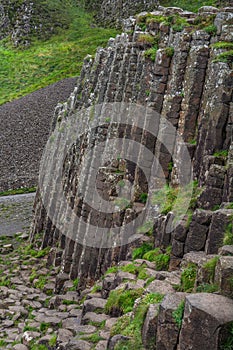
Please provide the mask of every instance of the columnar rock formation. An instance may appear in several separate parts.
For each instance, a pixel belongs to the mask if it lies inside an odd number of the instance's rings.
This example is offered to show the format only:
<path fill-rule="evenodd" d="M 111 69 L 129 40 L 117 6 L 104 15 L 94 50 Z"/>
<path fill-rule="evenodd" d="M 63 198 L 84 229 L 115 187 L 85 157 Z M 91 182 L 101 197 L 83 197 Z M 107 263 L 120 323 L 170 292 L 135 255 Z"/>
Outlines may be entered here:
<path fill-rule="evenodd" d="M 94 6 L 97 11 L 97 15 L 96 17 L 97 21 L 105 25 L 111 25 L 111 26 L 115 25 L 121 28 L 124 22 L 124 20 L 134 15 L 143 11 L 152 11 L 156 9 L 159 5 L 159 1 L 157 0 L 118 0 L 113 1 L 111 0 L 105 0 L 101 2 L 100 7 Z"/>
<path fill-rule="evenodd" d="M 160 306 L 151 305 L 144 322 L 142 338 L 145 349 L 188 349 L 191 343 L 191 349 L 222 349 L 221 344 L 228 341 L 229 328 L 233 320 L 232 309 L 232 270 L 233 167 L 232 64 L 232 34 L 233 16 L 232 9 L 227 8 L 220 11 L 212 7 L 202 7 L 198 15 L 175 8 L 170 8 L 148 14 L 144 13 L 127 21 L 124 33 L 111 40 L 106 48 L 98 50 L 96 56 L 86 58 L 77 86 L 66 103 L 57 107 L 54 115 L 53 128 L 49 143 L 52 157 L 44 160 L 46 169 L 60 170 L 49 177 L 45 172 L 41 174 L 41 185 L 46 184 L 45 188 L 39 188 L 35 203 L 35 218 L 31 235 L 31 240 L 43 232 L 42 248 L 51 247 L 48 263 L 60 267 L 60 273 L 57 277 L 55 292 L 62 291 L 68 279 L 79 278 L 79 293 L 87 298 L 83 307 L 82 324 L 94 319 L 93 311 L 106 312 L 106 299 L 115 287 L 132 290 L 145 289 L 145 293 L 167 294 Z M 155 278 L 153 282 L 144 283 L 141 278 L 134 284 L 126 280 L 135 280 L 135 276 L 128 272 L 109 273 L 103 279 L 101 293 L 95 299 L 89 291 L 82 291 L 87 286 L 91 286 L 111 265 L 115 265 L 121 260 L 131 259 L 132 249 L 148 241 L 162 252 L 170 252 L 170 272 L 156 272 L 148 261 L 135 260 L 136 269 L 143 265 L 150 277 Z M 139 217 L 144 212 L 150 189 L 149 184 L 140 168 L 141 154 L 148 167 L 152 169 L 152 158 L 144 158 L 143 145 L 159 159 L 160 169 L 154 176 L 156 181 L 163 175 L 165 181 L 170 184 L 156 203 L 148 203 L 150 215 L 160 207 L 160 215 L 150 216 L 151 222 L 142 222 L 143 226 L 133 232 L 120 244 L 117 236 L 111 235 L 111 229 L 119 228 L 119 236 L 125 238 L 125 226 Z M 194 174 L 193 194 L 186 214 L 175 228 L 171 230 L 171 224 L 174 220 L 176 199 L 181 185 L 180 167 L 185 174 L 186 168 L 182 163 L 185 148 L 174 145 L 163 118 L 181 135 L 190 156 Z M 130 139 L 140 144 L 134 163 L 119 155 L 96 170 L 98 158 L 107 155 L 115 138 L 121 139 L 122 148 Z M 204 287 L 215 284 L 220 295 L 202 294 L 184 294 L 188 287 L 175 294 L 174 286 L 180 278 L 180 268 L 189 272 L 188 282 L 195 282 L 194 291 L 202 291 Z M 130 124 L 131 115 L 125 110 L 125 121 L 117 123 L 108 103 L 123 103 L 142 105 L 144 112 L 139 119 L 135 111 L 135 124 Z M 118 207 L 118 213 L 104 215 L 102 207 L 93 210 L 94 195 L 85 200 L 94 177 L 99 196 Z M 72 138 L 64 160 L 60 163 L 61 149 L 57 148 L 66 138 L 68 125 L 71 130 L 76 128 L 74 115 L 78 116 L 78 138 Z M 91 231 L 92 226 L 109 229 L 110 246 L 103 240 L 96 246 L 99 236 Z M 108 348 L 112 349 L 127 340 L 123 336 L 116 335 L 108 339 Z M 135 185 L 129 199 L 120 196 L 124 183 Z M 182 303 L 185 308 L 177 324 L 174 314 Z M 113 317 L 122 315 L 122 311 L 112 308 L 108 313 Z M 140 128 L 141 120 L 152 127 L 145 131 Z M 71 212 L 83 220 L 84 224 L 76 224 Z M 57 195 L 62 188 L 67 206 L 63 206 L 63 199 Z M 158 126 L 158 137 L 152 134 L 153 126 Z M 94 149 L 96 145 L 101 147 L 97 153 Z M 88 169 L 89 173 L 83 173 L 81 169 Z M 129 145 L 127 156 L 132 151 Z M 213 258 L 216 266 L 213 271 Z M 121 267 L 127 265 L 123 260 Z M 222 307 L 215 307 L 219 302 Z M 195 334 L 206 334 L 201 337 Z"/>
<path fill-rule="evenodd" d="M 2 0 L 0 2 L 0 39 L 10 36 L 14 46 L 26 46 L 30 45 L 32 36 L 45 39 L 55 33 L 58 27 L 67 27 L 69 23 L 66 12 L 63 7 L 63 14 L 59 13 L 59 4 L 51 10 L 48 3 L 46 4 L 39 0 L 34 2 L 27 0 L 20 1 Z"/>
<path fill-rule="evenodd" d="M 182 224 L 170 235 L 166 233 L 166 216 L 159 217 L 155 226 L 155 244 L 165 248 L 172 243 L 173 258 L 179 262 L 184 253 L 192 251 L 203 251 L 214 255 L 223 242 L 224 234 L 223 228 L 230 224 L 233 212 L 223 202 L 232 202 L 232 115 L 231 107 L 232 91 L 232 71 L 229 63 L 218 60 L 218 55 L 224 51 L 214 43 L 231 40 L 232 33 L 231 29 L 232 13 L 228 11 L 218 13 L 217 9 L 202 8 L 199 13 L 215 19 L 216 32 L 212 34 L 202 29 L 198 29 L 191 24 L 195 21 L 195 15 L 178 10 L 180 18 L 185 18 L 189 24 L 179 33 L 175 27 L 160 21 L 160 17 L 168 15 L 172 10 L 157 12 L 145 22 L 146 16 L 131 21 L 131 32 L 120 35 L 115 39 L 111 39 L 107 48 L 98 50 L 95 58 L 88 57 L 85 61 L 78 85 L 67 104 L 57 107 L 54 119 L 60 120 L 74 111 L 96 103 L 121 101 L 132 102 L 149 106 L 166 118 L 181 134 L 189 150 L 194 165 L 194 176 L 202 187 L 202 191 L 197 203 L 192 209 L 198 208 L 193 215 L 189 229 L 187 223 L 190 219 L 184 219 Z M 45 231 L 43 245 L 60 246 L 56 249 L 55 260 L 61 263 L 62 269 L 73 277 L 84 274 L 85 278 L 95 279 L 115 260 L 122 259 L 127 255 L 127 249 L 103 250 L 84 248 L 70 239 L 64 239 L 46 215 L 38 192 L 35 208 L 36 212 L 33 233 Z M 78 170 L 72 162 L 66 165 L 64 181 L 70 199 L 77 210 L 85 210 L 81 202 L 73 202 L 77 195 L 74 181 Z M 175 183 L 177 163 L 172 169 L 168 170 L 173 159 L 157 141 L 160 162 L 167 178 Z M 151 38 L 158 40 L 158 48 L 154 62 L 147 54 L 152 48 Z M 109 123 L 102 129 L 103 135 L 109 130 Z M 87 146 L 82 144 L 79 147 L 79 152 L 83 152 Z M 133 212 L 136 208 L 126 209 L 124 214 Z M 114 165 L 116 173 L 120 166 L 119 162 Z M 92 262 L 89 258 L 90 254 L 95 258 Z M 70 155 L 76 156 L 75 148 Z M 133 202 L 140 202 L 137 197 Z M 140 191 L 144 192 L 142 184 Z M 51 199 L 51 206 L 55 203 Z M 142 30 L 143 25 L 146 35 Z"/>

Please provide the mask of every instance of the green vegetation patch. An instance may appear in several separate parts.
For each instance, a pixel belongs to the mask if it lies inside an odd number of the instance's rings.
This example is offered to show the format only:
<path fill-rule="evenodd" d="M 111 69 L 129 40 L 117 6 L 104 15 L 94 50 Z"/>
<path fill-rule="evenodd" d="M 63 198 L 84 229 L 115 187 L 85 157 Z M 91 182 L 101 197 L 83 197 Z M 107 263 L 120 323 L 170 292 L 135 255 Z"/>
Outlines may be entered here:
<path fill-rule="evenodd" d="M 227 158 L 228 156 L 228 150 L 219 150 L 221 151 L 216 151 L 214 154 L 215 157 L 220 157 Z"/>
<path fill-rule="evenodd" d="M 149 59 L 153 62 L 155 62 L 156 58 L 157 50 L 158 50 L 158 46 L 153 46 L 153 47 L 149 49 L 144 52 L 144 56 Z"/>
<path fill-rule="evenodd" d="M 149 277 L 145 269 L 146 265 L 144 264 L 140 265 L 142 266 L 137 266 L 133 263 L 131 263 L 127 265 L 121 267 L 120 270 L 124 272 L 128 272 L 136 275 L 137 278 L 140 279 L 146 280 Z"/>
<path fill-rule="evenodd" d="M 115 37 L 118 32 L 114 29 L 106 29 L 97 27 L 92 25 L 93 21 L 92 15 L 88 13 L 80 7 L 71 6 L 71 23 L 68 29 L 62 30 L 56 35 L 45 41 L 40 41 L 35 39 L 30 47 L 22 50 L 13 48 L 7 39 L 0 41 L 0 76 L 1 80 L 0 93 L 0 104 L 7 102 L 20 97 L 65 78 L 70 77 L 75 77 L 80 74 L 84 59 L 88 54 L 92 55 L 95 54 L 97 47 L 106 45 L 110 37 Z"/>
<path fill-rule="evenodd" d="M 218 62 L 231 63 L 232 65 L 233 61 L 233 50 L 229 50 L 229 51 L 224 52 L 218 55 L 213 61 L 214 62 Z"/>
<path fill-rule="evenodd" d="M 171 187 L 170 185 L 166 185 L 159 190 L 154 192 L 152 198 L 152 204 L 159 206 L 160 210 L 160 213 L 165 215 L 172 211 L 176 214 L 177 218 L 178 218 L 184 214 L 183 210 L 184 204 L 189 202 L 189 206 L 188 209 L 193 211 L 196 207 L 198 198 L 202 192 L 203 188 L 202 189 L 198 187 L 198 181 L 194 181 L 187 185 L 182 188 L 176 187 Z"/>
<path fill-rule="evenodd" d="M 217 42 L 211 45 L 212 48 L 221 49 L 233 49 L 233 43 L 231 42 L 225 42 L 219 41 L 221 42 Z"/>
<path fill-rule="evenodd" d="M 211 283 L 204 283 L 200 285 L 199 285 L 196 290 L 199 293 L 214 293 L 218 291 L 219 290 L 219 286 L 215 284 Z"/>
<path fill-rule="evenodd" d="M 185 268 L 181 275 L 181 284 L 179 288 L 180 291 L 187 292 L 192 292 L 195 284 L 196 277 L 197 271 L 197 267 L 195 264 L 191 263 L 189 263 L 186 269 Z"/>
<path fill-rule="evenodd" d="M 160 3 L 163 6 L 173 6 L 182 8 L 182 9 L 194 12 L 197 12 L 200 7 L 205 6 L 217 6 L 218 1 L 216 0 L 188 0 L 190 1 L 184 0 L 161 0 Z"/>
<path fill-rule="evenodd" d="M 233 348 L 233 322 L 230 322 L 228 326 L 227 325 L 227 329 L 223 331 L 223 338 L 220 346 L 220 350 L 232 350 Z"/>
<path fill-rule="evenodd" d="M 182 301 L 179 305 L 177 309 L 172 313 L 173 319 L 174 319 L 176 323 L 180 330 L 181 327 L 184 313 L 185 303 L 185 301 Z"/>
<path fill-rule="evenodd" d="M 105 339 L 104 338 L 100 336 L 99 335 L 97 332 L 96 333 L 83 337 L 81 337 L 81 339 L 92 342 L 92 343 L 96 344 L 100 341 Z"/>
<path fill-rule="evenodd" d="M 218 255 L 217 257 L 215 257 L 211 259 L 203 265 L 203 269 L 206 270 L 206 271 L 208 275 L 208 279 L 210 283 L 213 283 L 214 281 L 215 274 L 215 270 L 217 263 L 219 259 Z"/>
<path fill-rule="evenodd" d="M 2 192 L 0 192 L 0 197 L 3 196 L 15 195 L 31 193 L 36 192 L 36 187 L 33 187 L 29 188 L 22 188 L 11 190 L 6 191 Z"/>
<path fill-rule="evenodd" d="M 143 297 L 139 302 L 136 308 L 134 313 L 134 317 L 131 318 L 129 315 L 125 315 L 119 318 L 116 323 L 111 330 L 111 337 L 117 334 L 121 334 L 130 338 L 130 340 L 122 343 L 118 344 L 115 348 L 119 350 L 140 350 L 144 348 L 142 342 L 142 337 L 141 333 L 144 322 L 148 308 L 150 304 L 154 304 L 161 303 L 164 297 L 164 296 L 158 293 L 150 293 Z M 147 349 L 150 350 L 150 348 Z"/>
<path fill-rule="evenodd" d="M 121 314 L 125 314 L 133 310 L 133 308 L 135 300 L 142 296 L 142 295 L 144 291 L 141 287 L 140 289 L 130 290 L 126 290 L 124 291 L 123 289 L 115 290 L 111 291 L 106 304 L 105 307 L 105 312 L 110 315 L 115 313 L 117 310 L 117 313 Z"/>
<path fill-rule="evenodd" d="M 145 254 L 150 251 L 153 250 L 153 244 L 151 243 L 144 243 L 139 247 L 134 249 L 132 253 L 132 257 L 134 260 L 137 259 L 142 259 Z"/>
<path fill-rule="evenodd" d="M 233 245 L 233 224 L 231 223 L 229 223 L 226 228 L 225 231 L 225 233 L 223 243 L 225 245 Z"/>

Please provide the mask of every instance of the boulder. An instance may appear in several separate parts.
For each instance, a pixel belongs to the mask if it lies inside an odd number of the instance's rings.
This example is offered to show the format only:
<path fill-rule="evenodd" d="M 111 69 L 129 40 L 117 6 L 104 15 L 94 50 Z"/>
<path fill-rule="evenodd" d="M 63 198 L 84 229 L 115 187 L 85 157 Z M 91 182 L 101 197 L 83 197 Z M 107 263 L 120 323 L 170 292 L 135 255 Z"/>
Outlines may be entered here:
<path fill-rule="evenodd" d="M 175 349 L 178 342 L 179 330 L 179 326 L 174 318 L 173 313 L 178 308 L 181 303 L 185 298 L 186 293 L 178 293 L 174 294 L 167 294 L 160 306 L 159 310 L 157 330 L 157 335 L 156 350 L 171 350 Z"/>
<path fill-rule="evenodd" d="M 186 297 L 185 309 L 179 341 L 178 349 L 181 350 L 216 350 L 220 349 L 219 344 L 221 333 L 228 324 L 233 321 L 233 300 L 220 295 L 205 293 L 201 293 L 197 294 L 192 294 Z"/>
<path fill-rule="evenodd" d="M 101 298 L 93 298 L 85 301 L 83 305 L 83 314 L 87 313 L 88 312 L 103 312 L 106 304 L 107 302 L 108 301 Z"/>

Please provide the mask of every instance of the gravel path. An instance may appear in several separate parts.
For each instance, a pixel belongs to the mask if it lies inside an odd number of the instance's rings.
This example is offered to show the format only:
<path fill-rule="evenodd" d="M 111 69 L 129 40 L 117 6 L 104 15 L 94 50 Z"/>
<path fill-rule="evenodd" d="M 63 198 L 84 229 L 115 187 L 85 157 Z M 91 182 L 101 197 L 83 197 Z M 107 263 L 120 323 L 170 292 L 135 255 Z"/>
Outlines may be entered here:
<path fill-rule="evenodd" d="M 60 102 L 65 102 L 73 90 L 76 83 L 76 78 L 68 78 L 34 92 L 26 96 L 0 106 L 0 191 L 4 191 L 9 189 L 23 187 L 31 187 L 36 186 L 38 176 L 39 164 L 43 150 L 48 138 L 51 119 L 53 115 L 55 106 Z"/>
<path fill-rule="evenodd" d="M 35 193 L 31 193 L 29 194 L 17 195 L 2 197 L 0 197 L 0 235 L 5 235 L 9 236 L 13 235 L 18 232 L 28 232 L 32 221 L 33 214 L 32 210 L 35 196 Z"/>

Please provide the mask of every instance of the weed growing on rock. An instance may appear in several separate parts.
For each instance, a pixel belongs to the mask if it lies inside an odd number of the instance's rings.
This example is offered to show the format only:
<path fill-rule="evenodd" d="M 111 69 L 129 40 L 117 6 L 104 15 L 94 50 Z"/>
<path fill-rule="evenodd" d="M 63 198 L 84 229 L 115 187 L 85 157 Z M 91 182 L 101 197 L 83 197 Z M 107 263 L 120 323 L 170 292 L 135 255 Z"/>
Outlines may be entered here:
<path fill-rule="evenodd" d="M 148 243 L 143 243 L 139 248 L 135 248 L 132 253 L 132 257 L 134 260 L 137 259 L 142 259 L 145 254 L 153 249 L 153 245 Z"/>
<path fill-rule="evenodd" d="M 225 231 L 224 239 L 223 241 L 224 245 L 233 245 L 233 224 L 231 223 L 229 223 L 226 228 Z"/>
<path fill-rule="evenodd" d="M 229 50 L 229 51 L 224 52 L 218 55 L 213 61 L 214 62 L 218 62 L 231 63 L 232 65 L 233 61 L 233 50 Z"/>
<path fill-rule="evenodd" d="M 207 271 L 208 275 L 209 282 L 212 283 L 213 283 L 215 274 L 215 270 L 217 263 L 219 259 L 219 257 L 218 256 L 211 259 L 203 265 L 203 269 Z"/>
<path fill-rule="evenodd" d="M 219 289 L 218 285 L 210 283 L 204 283 L 200 285 L 199 285 L 196 290 L 199 293 L 213 293 L 218 291 Z"/>
<path fill-rule="evenodd" d="M 173 311 L 172 315 L 176 323 L 180 330 L 182 323 L 183 317 L 185 305 L 185 301 L 183 301 L 179 304 L 178 308 L 174 311 Z"/>
<path fill-rule="evenodd" d="M 181 284 L 179 288 L 178 287 L 179 291 L 188 292 L 192 292 L 193 289 L 195 284 L 196 277 L 197 271 L 197 267 L 195 264 L 191 263 L 189 263 L 186 269 L 182 272 L 181 277 Z"/>
<path fill-rule="evenodd" d="M 163 299 L 163 295 L 156 293 L 150 293 L 145 296 L 139 301 L 134 313 L 134 317 L 132 319 L 129 315 L 125 315 L 119 318 L 116 323 L 111 330 L 111 336 L 118 334 L 121 334 L 130 338 L 130 340 L 125 342 L 125 341 L 118 344 L 115 349 L 121 350 L 125 349 L 130 350 L 140 350 L 143 348 L 141 331 L 146 315 L 148 308 L 150 304 L 154 304 L 161 303 Z"/>
<path fill-rule="evenodd" d="M 221 49 L 233 49 L 233 43 L 231 42 L 218 42 L 211 45 L 212 48 Z"/>
<path fill-rule="evenodd" d="M 228 150 L 220 150 L 222 151 L 218 151 L 214 153 L 214 157 L 220 157 L 227 158 L 228 156 Z"/>
<path fill-rule="evenodd" d="M 138 43 L 145 45 L 152 46 L 154 43 L 155 45 L 155 37 L 149 34 L 140 34 L 137 40 Z"/>
<path fill-rule="evenodd" d="M 140 297 L 143 293 L 144 291 L 141 287 L 140 289 L 132 290 L 126 290 L 124 291 L 123 289 L 115 290 L 111 291 L 106 304 L 105 307 L 105 312 L 108 314 L 112 315 L 116 314 L 120 315 L 125 314 L 133 310 L 134 303 L 136 299 Z"/>
<path fill-rule="evenodd" d="M 128 272 L 136 275 L 138 279 L 142 279 L 145 280 L 149 277 L 145 270 L 146 265 L 144 264 L 140 265 L 142 266 L 137 266 L 133 263 L 126 265 L 122 267 L 121 266 L 121 271 L 126 272 Z"/>
<path fill-rule="evenodd" d="M 158 48 L 159 47 L 155 46 L 149 49 L 144 52 L 144 56 L 149 59 L 153 62 L 155 62 L 157 52 Z"/>
<path fill-rule="evenodd" d="M 204 30 L 205 32 L 211 35 L 216 35 L 217 33 L 217 27 L 215 25 L 211 25 L 204 28 Z"/>
<path fill-rule="evenodd" d="M 104 338 L 100 336 L 99 335 L 98 333 L 94 333 L 94 334 L 89 335 L 81 338 L 81 339 L 92 342 L 92 343 L 96 344 L 100 341 L 105 339 Z"/>
<path fill-rule="evenodd" d="M 232 350 L 233 348 L 233 322 L 231 322 L 228 326 L 226 332 L 225 330 L 226 335 L 225 333 L 224 338 L 222 341 L 222 343 L 220 347 L 220 350 Z"/>

